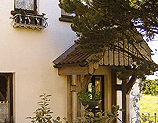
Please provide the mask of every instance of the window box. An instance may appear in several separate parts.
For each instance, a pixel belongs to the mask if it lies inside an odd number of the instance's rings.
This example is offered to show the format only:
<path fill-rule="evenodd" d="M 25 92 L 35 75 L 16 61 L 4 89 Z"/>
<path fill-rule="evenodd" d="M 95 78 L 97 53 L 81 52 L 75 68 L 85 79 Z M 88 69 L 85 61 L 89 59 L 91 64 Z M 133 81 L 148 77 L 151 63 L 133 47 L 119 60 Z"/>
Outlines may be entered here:
<path fill-rule="evenodd" d="M 42 13 L 44 14 L 37 14 L 37 0 L 14 0 L 14 11 L 11 11 L 12 18 L 11 16 L 10 18 L 14 20 L 11 23 L 11 25 L 15 28 L 24 28 L 28 29 L 41 30 L 47 27 L 48 25 L 46 21 L 48 19 L 43 16 L 46 14 Z"/>
<path fill-rule="evenodd" d="M 37 14 L 37 11 L 25 11 L 21 9 L 15 11 L 11 11 L 11 15 L 12 15 L 11 19 L 13 19 L 12 23 L 10 24 L 15 28 L 23 28 L 37 30 L 41 30 L 47 27 L 48 25 L 49 24 L 45 21 L 48 19 L 43 16 L 46 14 L 42 13 L 44 14 Z"/>

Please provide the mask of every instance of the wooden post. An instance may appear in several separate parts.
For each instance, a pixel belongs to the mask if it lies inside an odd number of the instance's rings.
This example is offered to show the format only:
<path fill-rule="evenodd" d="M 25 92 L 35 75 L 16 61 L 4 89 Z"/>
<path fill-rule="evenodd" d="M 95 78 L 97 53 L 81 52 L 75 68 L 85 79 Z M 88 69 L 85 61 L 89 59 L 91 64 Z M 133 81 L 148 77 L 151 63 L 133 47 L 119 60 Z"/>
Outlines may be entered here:
<path fill-rule="evenodd" d="M 69 122 L 73 122 L 72 121 L 77 119 L 77 94 L 76 89 L 77 79 L 77 75 L 68 75 L 67 78 L 67 119 Z"/>
<path fill-rule="evenodd" d="M 116 83 L 117 85 L 116 81 L 117 83 L 116 76 L 116 72 L 112 71 L 111 74 L 112 78 L 111 76 L 111 89 L 112 89 L 111 93 L 111 97 L 112 103 L 111 101 L 112 105 L 116 105 L 117 103 L 117 99 L 116 101 L 117 97 Z M 116 118 L 115 120 L 111 123 L 116 123 Z M 111 111 L 114 112 L 114 108 L 112 108 Z"/>
<path fill-rule="evenodd" d="M 71 85 L 72 99 L 72 120 L 76 120 L 77 118 L 77 94 L 76 89 L 77 79 L 77 75 L 72 75 L 72 81 Z"/>
<path fill-rule="evenodd" d="M 83 75 L 77 75 L 77 82 L 76 93 L 78 93 L 81 89 L 81 82 Z M 80 112 L 81 108 L 81 103 L 80 99 L 77 98 L 77 117 L 81 117 L 81 110 Z"/>
<path fill-rule="evenodd" d="M 72 120 L 72 107 L 71 109 L 72 103 L 71 90 L 71 75 L 68 75 L 67 78 L 67 119 L 70 123 Z"/>
<path fill-rule="evenodd" d="M 122 80 L 122 107 L 124 110 L 122 113 L 122 119 L 123 123 L 126 123 L 126 118 L 127 120 L 126 115 L 126 110 L 127 112 L 126 107 L 126 89 L 127 81 L 126 80 Z"/>
<path fill-rule="evenodd" d="M 132 88 L 135 83 L 136 79 L 137 79 L 135 75 L 132 75 L 132 76 L 127 84 L 126 89 L 126 94 L 129 94 Z"/>

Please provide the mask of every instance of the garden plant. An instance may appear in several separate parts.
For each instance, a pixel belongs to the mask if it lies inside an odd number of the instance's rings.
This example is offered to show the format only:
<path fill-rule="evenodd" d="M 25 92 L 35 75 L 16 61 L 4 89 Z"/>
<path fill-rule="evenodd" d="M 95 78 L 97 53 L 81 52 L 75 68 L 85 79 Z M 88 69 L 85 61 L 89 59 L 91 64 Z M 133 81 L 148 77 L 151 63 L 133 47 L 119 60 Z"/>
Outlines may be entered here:
<path fill-rule="evenodd" d="M 41 95 L 40 94 L 41 100 L 42 101 L 38 102 L 38 103 L 40 107 L 34 112 L 35 114 L 35 116 L 33 117 L 27 117 L 27 119 L 31 119 L 31 122 L 34 123 L 54 123 L 52 122 L 57 123 L 72 123 L 68 121 L 67 120 L 64 116 L 64 118 L 62 118 L 59 116 L 56 118 L 52 118 L 52 113 L 53 113 L 50 108 L 49 106 L 48 108 L 50 100 L 49 97 L 52 95 L 48 95 L 45 93 Z M 118 107 L 120 106 L 111 106 L 115 109 L 113 113 L 112 113 L 108 111 L 103 112 L 101 111 L 97 113 L 97 116 L 95 116 L 93 112 L 89 110 L 82 110 L 80 111 L 84 114 L 83 115 L 82 117 L 79 117 L 72 122 L 75 123 L 108 123 L 114 120 L 115 119 L 121 120 L 118 117 L 119 113 L 117 112 L 122 111 L 124 111 Z"/>

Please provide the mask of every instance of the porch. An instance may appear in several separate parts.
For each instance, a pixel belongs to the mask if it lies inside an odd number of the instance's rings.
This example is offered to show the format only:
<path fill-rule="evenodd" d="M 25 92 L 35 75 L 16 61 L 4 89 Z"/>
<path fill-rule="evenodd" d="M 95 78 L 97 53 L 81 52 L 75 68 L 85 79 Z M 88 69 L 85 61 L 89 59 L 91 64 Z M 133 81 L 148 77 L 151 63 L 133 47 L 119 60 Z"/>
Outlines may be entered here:
<path fill-rule="evenodd" d="M 83 108 L 79 99 L 77 99 L 77 93 L 78 93 L 80 89 L 87 88 L 88 84 L 93 82 L 91 78 L 95 76 L 103 76 L 104 80 L 103 81 L 99 80 L 101 84 L 100 85 L 100 93 L 102 93 L 103 106 L 103 110 L 106 111 L 106 110 L 113 111 L 114 109 L 110 107 L 113 105 L 117 105 L 117 99 L 121 97 L 121 103 L 122 107 L 124 110 L 124 112 L 122 112 L 122 119 L 123 123 L 127 123 L 130 121 L 130 117 L 129 113 L 130 113 L 128 100 L 129 102 L 129 93 L 132 88 L 133 84 L 135 83 L 136 77 L 132 76 L 129 80 L 125 80 L 121 81 L 122 80 L 117 79 L 117 72 L 112 70 L 111 67 L 112 65 L 119 67 L 122 65 L 128 67 L 129 66 L 134 62 L 130 56 L 123 52 L 113 51 L 107 48 L 105 52 L 103 57 L 99 61 L 94 63 L 90 62 L 87 61 L 92 58 L 95 54 L 87 54 L 83 52 L 82 51 L 77 45 L 74 45 L 71 47 L 65 52 L 61 55 L 55 60 L 53 61 L 55 69 L 56 68 L 58 68 L 58 75 L 62 75 L 67 76 L 67 115 L 68 121 L 72 121 L 81 115 L 78 111 Z M 144 42 L 143 46 L 146 47 L 146 48 L 142 48 L 142 45 L 140 48 L 141 52 L 145 52 L 144 53 L 148 59 L 151 59 L 151 50 L 147 49 L 148 45 Z M 136 52 L 133 47 L 132 53 L 136 54 L 137 56 L 137 52 Z M 129 49 L 132 49 L 131 45 L 127 44 Z M 113 122 L 117 122 L 116 120 Z"/>

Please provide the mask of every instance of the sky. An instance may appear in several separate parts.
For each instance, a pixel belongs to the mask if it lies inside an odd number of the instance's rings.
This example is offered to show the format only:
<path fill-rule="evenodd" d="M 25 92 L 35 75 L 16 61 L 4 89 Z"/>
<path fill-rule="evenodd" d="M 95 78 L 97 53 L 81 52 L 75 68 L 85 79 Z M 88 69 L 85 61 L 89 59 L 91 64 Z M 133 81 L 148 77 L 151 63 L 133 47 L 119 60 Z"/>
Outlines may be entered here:
<path fill-rule="evenodd" d="M 149 47 L 151 48 L 154 53 L 154 55 L 152 55 L 152 58 L 155 63 L 158 64 L 158 35 L 156 36 L 155 37 L 152 41 L 148 42 Z M 158 71 L 153 74 L 155 75 L 151 75 L 146 78 L 148 79 L 152 79 L 150 80 L 158 79 Z"/>

